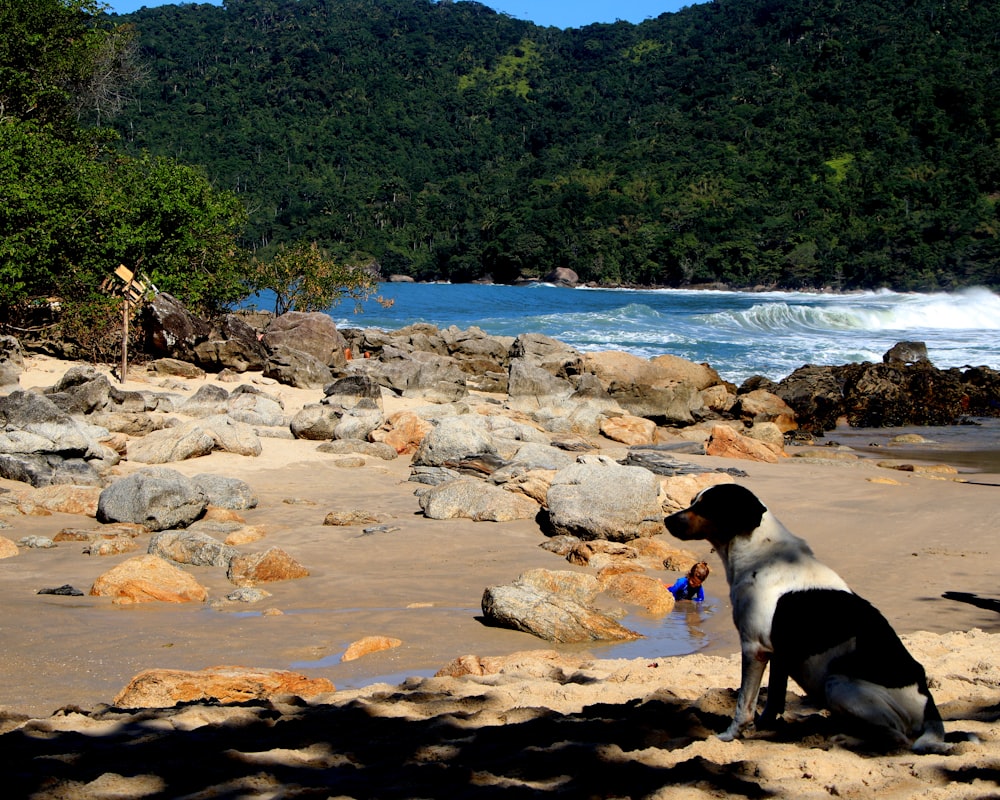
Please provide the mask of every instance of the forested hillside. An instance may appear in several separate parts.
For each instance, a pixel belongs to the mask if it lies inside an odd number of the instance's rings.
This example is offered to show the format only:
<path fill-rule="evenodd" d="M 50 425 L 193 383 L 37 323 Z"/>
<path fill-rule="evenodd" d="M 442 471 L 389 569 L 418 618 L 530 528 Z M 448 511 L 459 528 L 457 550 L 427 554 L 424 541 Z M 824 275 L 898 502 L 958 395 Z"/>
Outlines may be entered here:
<path fill-rule="evenodd" d="M 237 191 L 251 212 L 246 244 L 264 250 L 278 242 L 309 239 L 343 254 L 371 253 L 388 272 L 429 279 L 513 281 L 565 265 L 594 282 L 678 285 L 722 281 L 734 286 L 946 288 L 973 283 L 1000 286 L 1000 4 L 992 0 L 718 0 L 636 25 L 621 23 L 563 31 L 514 20 L 477 3 L 421 0 L 227 0 L 226 6 L 164 6 L 117 19 L 135 24 L 149 74 L 134 103 L 116 122 L 128 151 L 146 150 L 203 166 L 218 188 Z"/>

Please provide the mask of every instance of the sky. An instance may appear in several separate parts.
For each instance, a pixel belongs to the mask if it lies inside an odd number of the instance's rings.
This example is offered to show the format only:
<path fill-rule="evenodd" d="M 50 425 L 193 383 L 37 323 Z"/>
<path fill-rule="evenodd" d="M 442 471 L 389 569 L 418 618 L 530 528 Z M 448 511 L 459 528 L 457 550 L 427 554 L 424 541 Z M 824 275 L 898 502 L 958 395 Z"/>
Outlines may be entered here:
<path fill-rule="evenodd" d="M 482 0 L 483 4 L 499 12 L 546 27 L 553 26 L 561 28 L 580 27 L 594 23 L 612 23 L 619 20 L 638 23 L 663 13 L 676 11 L 700 0 Z M 122 14 L 129 13 L 143 6 L 152 7 L 168 4 L 168 0 L 101 0 L 110 6 L 111 11 Z M 205 0 L 216 5 L 221 4 L 221 0 Z"/>

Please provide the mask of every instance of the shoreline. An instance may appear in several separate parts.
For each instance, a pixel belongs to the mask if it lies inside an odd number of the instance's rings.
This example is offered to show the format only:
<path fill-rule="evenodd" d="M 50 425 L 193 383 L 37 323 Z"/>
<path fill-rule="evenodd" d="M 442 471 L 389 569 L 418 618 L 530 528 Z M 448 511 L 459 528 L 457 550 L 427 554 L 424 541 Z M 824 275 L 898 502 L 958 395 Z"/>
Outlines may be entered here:
<path fill-rule="evenodd" d="M 935 800 L 969 800 L 989 795 L 1000 779 L 988 764 L 1000 763 L 1000 598 L 996 597 L 996 502 L 991 489 L 965 482 L 966 476 L 901 471 L 878 466 L 876 459 L 785 458 L 774 464 L 691 455 L 680 459 L 706 468 L 739 467 L 745 483 L 854 588 L 881 610 L 926 669 L 948 732 L 972 732 L 982 741 L 957 745 L 952 756 L 881 754 L 850 744 L 791 687 L 784 728 L 726 744 L 712 735 L 726 726 L 739 681 L 739 649 L 720 563 L 704 543 L 683 543 L 712 566 L 703 607 L 681 604 L 666 616 L 640 619 L 648 638 L 624 645 L 560 645 L 482 623 L 479 604 L 485 586 L 509 582 L 528 568 L 589 572 L 540 547 L 545 539 L 534 519 L 500 523 L 426 519 L 420 512 L 406 457 L 346 465 L 308 440 L 262 438 L 262 455 L 251 457 L 220 452 L 168 465 L 186 476 L 207 472 L 244 479 L 260 501 L 240 516 L 265 537 L 240 549 L 250 552 L 278 545 L 310 570 L 309 577 L 266 584 L 271 596 L 252 606 L 223 600 L 232 587 L 221 568 L 184 566 L 208 591 L 208 603 L 113 605 L 108 598 L 38 595 L 38 588 L 70 584 L 85 592 L 97 576 L 134 554 L 84 556 L 77 541 L 1 559 L 0 745 L 15 764 L 7 784 L 15 796 L 46 800 L 104 800 L 108 797 L 493 797 L 497 791 L 570 800 L 589 795 L 677 800 L 703 800 L 724 795 L 906 799 L 931 791 Z M 280 670 L 331 681 L 336 689 L 304 700 L 287 694 L 235 703 L 196 698 L 167 708 L 124 709 L 110 704 L 131 679 L 146 669 L 202 670 L 221 665 Z M 96 523 L 77 514 L 10 514 L 9 499 L 26 485 L 0 479 L 0 534 L 13 540 Z M 327 512 L 360 508 L 385 515 L 387 530 L 368 534 L 360 528 L 323 525 Z M 281 399 L 287 412 L 317 400 L 320 392 L 267 383 L 251 372 L 240 378 Z M 51 386 L 70 363 L 31 355 L 22 387 Z M 400 645 L 343 662 L 347 645 L 367 636 L 395 637 Z M 169 384 L 186 397 L 208 383 L 232 390 L 211 375 Z M 460 658 L 483 669 L 458 677 L 434 676 Z M 127 381 L 124 389 L 160 389 L 164 378 Z M 618 460 L 628 448 L 606 439 L 598 452 Z M 387 413 L 424 403 L 385 396 Z M 670 583 L 680 573 L 654 570 L 648 574 Z M 143 466 L 124 461 L 115 471 L 124 475 Z M 976 473 L 978 477 L 1000 487 L 1000 474 Z M 678 642 L 695 653 L 671 652 Z"/>

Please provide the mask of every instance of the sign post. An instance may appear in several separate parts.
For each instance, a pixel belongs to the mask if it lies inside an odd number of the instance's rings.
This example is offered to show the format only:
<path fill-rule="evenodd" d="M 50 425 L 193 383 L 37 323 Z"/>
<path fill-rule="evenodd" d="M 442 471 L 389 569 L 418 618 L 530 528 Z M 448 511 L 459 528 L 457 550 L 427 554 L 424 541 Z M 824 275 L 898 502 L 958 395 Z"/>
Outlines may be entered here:
<path fill-rule="evenodd" d="M 132 304 L 141 300 L 146 290 L 146 285 L 142 282 L 135 279 L 134 272 L 121 263 L 115 271 L 115 276 L 123 282 L 122 294 L 123 298 L 123 329 L 121 367 L 119 378 L 122 385 L 127 381 L 129 321 L 132 310 Z"/>

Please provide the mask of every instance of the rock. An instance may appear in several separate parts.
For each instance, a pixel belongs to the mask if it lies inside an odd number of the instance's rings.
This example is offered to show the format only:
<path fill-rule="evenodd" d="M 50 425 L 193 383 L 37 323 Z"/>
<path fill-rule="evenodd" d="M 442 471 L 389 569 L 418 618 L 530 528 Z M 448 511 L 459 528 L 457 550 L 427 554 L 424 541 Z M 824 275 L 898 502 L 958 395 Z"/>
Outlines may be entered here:
<path fill-rule="evenodd" d="M 334 685 L 325 678 L 310 678 L 290 671 L 232 666 L 217 666 L 198 671 L 163 669 L 146 670 L 136 676 L 113 700 L 114 707 L 126 709 L 149 708 L 169 708 L 184 703 L 208 702 L 226 705 L 267 700 L 278 696 L 291 695 L 307 699 L 336 690 Z"/>
<path fill-rule="evenodd" d="M 226 509 L 239 510 L 255 508 L 258 504 L 258 498 L 251 487 L 245 481 L 235 478 L 205 473 L 193 475 L 192 482 L 205 494 L 210 505 Z"/>
<path fill-rule="evenodd" d="M 347 364 L 345 352 L 347 343 L 342 334 L 338 331 L 335 323 L 329 315 L 321 312 L 300 312 L 292 311 L 274 318 L 266 328 L 262 340 L 265 347 L 273 354 L 278 351 L 292 349 L 307 354 L 324 366 L 342 368 Z M 331 382 L 332 375 L 318 387 L 308 388 L 319 388 Z"/>
<path fill-rule="evenodd" d="M 93 486 L 80 486 L 69 484 L 61 484 L 41 487 L 18 493 L 18 510 L 25 515 L 37 514 L 41 510 L 54 513 L 79 514 L 93 517 L 96 515 L 101 488 Z"/>
<path fill-rule="evenodd" d="M 10 558 L 19 555 L 19 550 L 17 544 L 13 541 L 0 535 L 0 559 Z"/>
<path fill-rule="evenodd" d="M 195 345 L 207 338 L 211 330 L 210 325 L 203 320 L 192 315 L 176 298 L 165 292 L 159 292 L 152 300 L 143 307 L 143 323 L 146 334 L 147 346 L 152 352 L 157 352 L 182 360 L 195 361 Z"/>
<path fill-rule="evenodd" d="M 373 441 L 380 442 L 392 447 L 399 454 L 411 454 L 415 452 L 425 437 L 434 427 L 432 423 L 409 411 L 401 411 L 390 415 L 380 428 L 371 432 L 370 437 Z"/>
<path fill-rule="evenodd" d="M 904 341 L 897 343 L 883 355 L 883 364 L 907 365 L 922 364 L 931 365 L 925 342 Z"/>
<path fill-rule="evenodd" d="M 323 403 L 335 406 L 345 410 L 353 408 L 364 400 L 368 401 L 378 408 L 382 408 L 382 390 L 379 384 L 366 375 L 353 375 L 336 380 L 323 388 L 324 396 Z"/>
<path fill-rule="evenodd" d="M 253 586 L 259 583 L 273 582 L 307 577 L 310 573 L 305 567 L 293 559 L 288 553 L 277 547 L 273 547 L 263 552 L 247 555 L 237 555 L 230 560 L 227 572 L 228 579 L 237 586 Z"/>
<path fill-rule="evenodd" d="M 655 616 L 662 616 L 673 610 L 676 601 L 669 589 L 661 581 L 645 575 L 633 573 L 599 575 L 604 592 L 614 599 L 628 604 L 640 606 L 649 614 Z"/>
<path fill-rule="evenodd" d="M 335 438 L 335 429 L 343 413 L 341 409 L 333 406 L 318 404 L 306 404 L 293 418 L 289 426 L 294 438 L 312 440 L 331 440 Z"/>
<path fill-rule="evenodd" d="M 366 440 L 371 432 L 380 427 L 384 421 L 384 415 L 378 406 L 369 399 L 364 399 L 344 413 L 334 428 L 334 438 L 339 439 Z"/>
<path fill-rule="evenodd" d="M 626 641 L 642 638 L 639 634 L 626 628 L 589 605 L 600 591 L 598 580 L 590 575 L 574 572 L 554 572 L 539 569 L 523 573 L 511 584 L 487 587 L 482 597 L 482 608 L 485 618 L 492 624 L 523 631 L 552 642 Z"/>
<path fill-rule="evenodd" d="M 516 674 L 548 680 L 562 681 L 568 673 L 577 670 L 579 665 L 554 650 L 517 651 L 508 655 L 483 657 L 471 654 L 460 656 L 447 664 L 435 673 L 435 677 L 446 677 L 459 678 L 469 675 L 478 677 L 500 674 Z"/>
<path fill-rule="evenodd" d="M 507 407 L 514 409 L 527 411 L 563 404 L 575 391 L 573 386 L 568 380 L 556 376 L 544 367 L 525 358 L 513 358 L 510 363 L 508 378 L 508 392 Z"/>
<path fill-rule="evenodd" d="M 227 413 L 230 396 L 228 391 L 221 387 L 214 384 L 204 384 L 192 396 L 181 404 L 176 411 L 194 417 L 205 417 Z"/>
<path fill-rule="evenodd" d="M 107 408 L 112 404 L 112 387 L 106 376 L 98 372 L 93 366 L 71 366 L 55 385 L 45 390 L 45 394 L 55 405 L 68 414 L 84 415 Z"/>
<path fill-rule="evenodd" d="M 164 464 L 208 455 L 216 448 L 216 441 L 210 433 L 198 424 L 189 424 L 182 426 L 161 429 L 141 438 L 129 442 L 127 453 L 129 461 L 147 464 Z"/>
<path fill-rule="evenodd" d="M 252 587 L 243 587 L 235 590 L 226 595 L 226 599 L 232 602 L 255 603 L 272 596 L 271 593 L 261 589 Z"/>
<path fill-rule="evenodd" d="M 84 529 L 71 527 L 60 530 L 54 537 L 55 542 L 71 541 L 76 542 L 95 542 L 123 538 L 134 539 L 141 534 L 149 532 L 144 526 L 128 523 L 106 525 L 96 528 Z"/>
<path fill-rule="evenodd" d="M 414 455 L 411 463 L 415 466 L 441 466 L 451 462 L 457 462 L 470 455 L 495 455 L 497 451 L 493 436 L 487 431 L 485 419 L 477 415 L 461 415 L 442 418 L 437 424 L 424 438 Z"/>
<path fill-rule="evenodd" d="M 380 514 L 360 509 L 347 510 L 332 511 L 327 514 L 323 522 L 324 525 L 331 526 L 346 526 L 367 525 L 381 523 L 387 518 Z"/>
<path fill-rule="evenodd" d="M 744 430 L 743 435 L 766 444 L 774 448 L 777 453 L 782 453 L 784 450 L 784 432 L 781 426 L 772 422 L 765 422 L 761 421 L 753 424 L 753 426 Z"/>
<path fill-rule="evenodd" d="M 19 340 L 9 335 L 0 335 L 0 391 L 8 392 L 19 387 L 19 379 L 24 370 L 24 360 L 23 353 Z"/>
<path fill-rule="evenodd" d="M 58 587 L 52 587 L 40 589 L 35 593 L 42 595 L 71 596 L 75 597 L 84 596 L 84 592 L 81 591 L 69 584 L 65 584 Z"/>
<path fill-rule="evenodd" d="M 179 531 L 168 530 L 158 533 L 151 537 L 147 553 L 179 563 L 195 566 L 228 566 L 232 558 L 239 555 L 239 551 L 234 547 L 225 544 L 204 533 L 189 530 Z"/>
<path fill-rule="evenodd" d="M 383 636 L 368 636 L 351 643 L 344 652 L 341 658 L 342 662 L 352 661 L 372 653 L 394 648 L 401 645 L 402 641 L 396 638 Z"/>
<path fill-rule="evenodd" d="M 523 494 L 510 492 L 493 485 L 470 479 L 461 479 L 444 483 L 423 492 L 419 498 L 419 503 L 426 517 L 433 519 L 467 518 L 476 521 L 491 521 L 498 522 L 534 518 L 539 510 L 538 504 Z"/>
<path fill-rule="evenodd" d="M 257 332 L 241 315 L 227 314 L 211 329 L 208 338 L 195 346 L 194 352 L 197 362 L 213 370 L 230 370 L 237 373 L 262 370 L 266 359 L 266 350 L 259 337 Z"/>
<path fill-rule="evenodd" d="M 227 415 L 222 414 L 208 417 L 191 424 L 203 428 L 214 440 L 214 449 L 243 456 L 255 457 L 261 454 L 262 446 L 260 438 L 250 426 Z"/>
<path fill-rule="evenodd" d="M 145 436 L 164 427 L 164 422 L 162 418 L 153 416 L 145 412 L 97 412 L 89 415 L 89 421 L 93 424 L 113 432 L 123 433 L 133 437 Z"/>
<path fill-rule="evenodd" d="M 779 452 L 776 447 L 740 434 L 727 425 L 715 425 L 712 430 L 711 435 L 706 444 L 706 454 L 710 456 L 774 463 L 779 460 Z"/>
<path fill-rule="evenodd" d="M 794 409 L 778 396 L 761 388 L 750 392 L 738 395 L 732 410 L 734 415 L 742 419 L 745 424 L 755 425 L 762 422 L 775 423 L 782 433 L 797 429 Z"/>
<path fill-rule="evenodd" d="M 266 537 L 266 532 L 263 526 L 257 525 L 249 525 L 233 531 L 226 536 L 224 543 L 236 547 L 258 541 Z"/>
<path fill-rule="evenodd" d="M 227 404 L 226 412 L 231 418 L 252 426 L 267 426 L 276 427 L 288 424 L 281 399 L 265 394 L 257 388 L 242 384 L 233 390 Z"/>
<path fill-rule="evenodd" d="M 70 484 L 97 486 L 104 486 L 104 480 L 99 472 L 89 462 L 79 458 L 62 458 L 54 454 L 0 454 L 0 477 L 22 482 L 38 487 L 53 485 Z"/>
<path fill-rule="evenodd" d="M 554 338 L 535 333 L 526 333 L 518 336 L 511 345 L 509 353 L 510 364 L 519 359 L 524 363 L 541 368 L 553 376 L 563 378 L 580 373 L 581 356 L 579 352 L 570 346 Z"/>
<path fill-rule="evenodd" d="M 283 346 L 271 350 L 263 368 L 263 376 L 294 387 L 308 389 L 319 389 L 331 382 L 333 375 L 329 367 L 311 354 L 289 347 Z"/>
<path fill-rule="evenodd" d="M 100 493 L 96 517 L 101 523 L 128 522 L 141 524 L 154 531 L 185 527 L 203 515 L 208 503 L 208 497 L 192 480 L 173 470 L 162 467 L 152 467 L 132 474 L 116 481 Z"/>
<path fill-rule="evenodd" d="M 37 536 L 29 536 L 21 538 L 17 542 L 17 546 L 32 549 L 48 549 L 58 546 L 53 540 L 47 537 Z"/>
<path fill-rule="evenodd" d="M 662 497 L 662 508 L 665 514 L 686 508 L 691 505 L 694 498 L 700 491 L 713 485 L 733 482 L 734 478 L 727 474 L 717 471 L 694 474 L 684 474 L 660 478 Z"/>
<path fill-rule="evenodd" d="M 192 363 L 173 358 L 162 358 L 151 361 L 147 366 L 147 369 L 157 375 L 163 376 L 165 375 L 189 379 L 204 379 L 206 374 L 204 370 Z"/>
<path fill-rule="evenodd" d="M 0 454 L 53 454 L 62 458 L 91 456 L 97 454 L 99 446 L 94 436 L 95 430 L 76 421 L 54 403 L 50 398 L 36 392 L 17 390 L 5 396 L 0 396 Z"/>
<path fill-rule="evenodd" d="M 579 282 L 579 277 L 575 271 L 569 268 L 563 267 L 558 267 L 549 271 L 543 278 L 543 282 L 550 283 L 558 286 L 570 288 L 576 287 Z"/>
<path fill-rule="evenodd" d="M 382 442 L 371 442 L 350 438 L 322 443 L 316 448 L 318 452 L 341 455 L 354 453 L 383 460 L 395 460 L 398 456 L 396 450 L 389 445 Z"/>
<path fill-rule="evenodd" d="M 138 545 L 132 536 L 124 535 L 114 537 L 98 539 L 85 544 L 81 551 L 85 555 L 103 556 L 114 555 L 118 555 L 139 550 Z"/>
<path fill-rule="evenodd" d="M 833 367 L 806 365 L 796 370 L 779 382 L 774 392 L 794 410 L 798 425 L 815 434 L 834 429 L 839 418 L 845 413 L 844 398 L 841 383 Z"/>
<path fill-rule="evenodd" d="M 655 476 L 647 470 L 639 467 L 627 467 L 612 463 L 593 464 L 577 463 L 556 473 L 547 496 L 550 527 L 555 534 L 573 535 L 585 540 L 594 539 L 606 539 L 612 541 L 628 541 L 635 538 L 663 533 L 663 516 L 659 498 L 659 485 Z"/>
<path fill-rule="evenodd" d="M 653 443 L 656 431 L 656 424 L 652 421 L 644 418 L 627 415 L 605 418 L 600 424 L 600 430 L 603 435 L 612 440 L 630 445 L 649 444 Z"/>
<path fill-rule="evenodd" d="M 114 604 L 127 604 L 156 601 L 180 603 L 185 602 L 204 602 L 208 593 L 192 576 L 160 557 L 147 554 L 131 558 L 117 565 L 96 579 L 88 594 L 95 596 L 110 596 Z"/>

